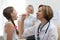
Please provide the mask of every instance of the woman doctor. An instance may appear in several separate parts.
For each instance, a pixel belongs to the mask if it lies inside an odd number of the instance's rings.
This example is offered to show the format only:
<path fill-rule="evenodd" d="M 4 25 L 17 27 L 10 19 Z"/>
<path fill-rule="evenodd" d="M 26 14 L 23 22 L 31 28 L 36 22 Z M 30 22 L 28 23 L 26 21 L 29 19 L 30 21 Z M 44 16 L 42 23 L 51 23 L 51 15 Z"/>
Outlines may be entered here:
<path fill-rule="evenodd" d="M 21 30 L 20 31 L 20 35 L 21 33 L 20 37 L 23 38 L 25 38 L 32 35 L 33 33 L 35 35 L 35 39 L 38 40 L 58 40 L 58 35 L 56 26 L 49 20 L 51 20 L 53 16 L 53 12 L 51 7 L 47 5 L 39 5 L 37 15 L 37 19 L 38 19 L 42 22 L 40 23 L 39 24 L 34 26 L 35 27 L 30 27 L 29 29 L 25 30 L 24 29 L 24 21 L 25 17 L 23 16 L 22 15 L 22 20 L 20 22 L 20 29 L 23 29 Z"/>

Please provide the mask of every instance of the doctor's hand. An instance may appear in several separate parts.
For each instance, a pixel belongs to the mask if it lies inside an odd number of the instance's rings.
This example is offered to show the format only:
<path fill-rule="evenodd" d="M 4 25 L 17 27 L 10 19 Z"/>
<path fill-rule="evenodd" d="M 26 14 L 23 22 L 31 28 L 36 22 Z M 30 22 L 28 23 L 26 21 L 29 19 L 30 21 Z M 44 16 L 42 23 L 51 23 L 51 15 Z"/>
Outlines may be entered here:
<path fill-rule="evenodd" d="M 21 18 L 22 21 L 24 21 L 26 17 L 26 14 L 23 14 Z"/>
<path fill-rule="evenodd" d="M 18 34 L 19 39 L 21 39 L 24 31 L 24 21 L 26 17 L 26 14 L 22 14 L 21 19 L 22 20 L 18 20 L 18 26 L 19 36 Z"/>

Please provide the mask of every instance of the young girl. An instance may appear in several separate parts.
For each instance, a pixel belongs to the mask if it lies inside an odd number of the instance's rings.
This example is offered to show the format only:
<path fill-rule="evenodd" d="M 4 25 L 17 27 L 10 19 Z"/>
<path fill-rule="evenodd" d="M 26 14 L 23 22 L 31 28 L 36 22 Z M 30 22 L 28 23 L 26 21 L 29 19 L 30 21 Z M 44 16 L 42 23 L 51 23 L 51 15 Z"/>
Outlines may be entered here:
<path fill-rule="evenodd" d="M 17 37 L 18 34 L 17 27 L 14 22 L 14 20 L 17 20 L 17 14 L 16 10 L 12 7 L 8 7 L 4 9 L 3 12 L 4 17 L 9 21 L 7 22 L 6 23 L 4 27 L 4 40 L 18 40 L 18 35 Z"/>

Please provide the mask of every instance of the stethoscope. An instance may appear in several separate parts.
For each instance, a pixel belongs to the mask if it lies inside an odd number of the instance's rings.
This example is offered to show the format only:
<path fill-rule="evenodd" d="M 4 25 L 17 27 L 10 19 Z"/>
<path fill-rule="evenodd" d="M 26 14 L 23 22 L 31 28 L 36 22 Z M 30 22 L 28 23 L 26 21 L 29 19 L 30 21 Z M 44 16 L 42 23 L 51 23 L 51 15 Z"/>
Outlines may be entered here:
<path fill-rule="evenodd" d="M 40 29 L 41 24 L 40 24 L 37 31 L 37 40 L 40 40 L 39 34 L 42 29 L 41 27 Z M 43 27 L 48 23 L 49 23 L 44 35 L 46 34 L 50 25 L 50 21 L 46 22 L 42 27 Z M 44 37 L 43 36 L 43 38 L 44 38 Z"/>

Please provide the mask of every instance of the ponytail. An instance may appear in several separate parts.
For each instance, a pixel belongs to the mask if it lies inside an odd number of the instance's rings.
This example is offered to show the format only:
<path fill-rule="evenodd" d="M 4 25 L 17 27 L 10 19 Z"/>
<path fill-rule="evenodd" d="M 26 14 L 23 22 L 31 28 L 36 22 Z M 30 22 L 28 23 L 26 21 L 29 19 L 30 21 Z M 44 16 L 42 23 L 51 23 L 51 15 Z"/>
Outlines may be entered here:
<path fill-rule="evenodd" d="M 11 16 L 11 20 L 14 26 L 15 26 L 15 24 Z"/>

